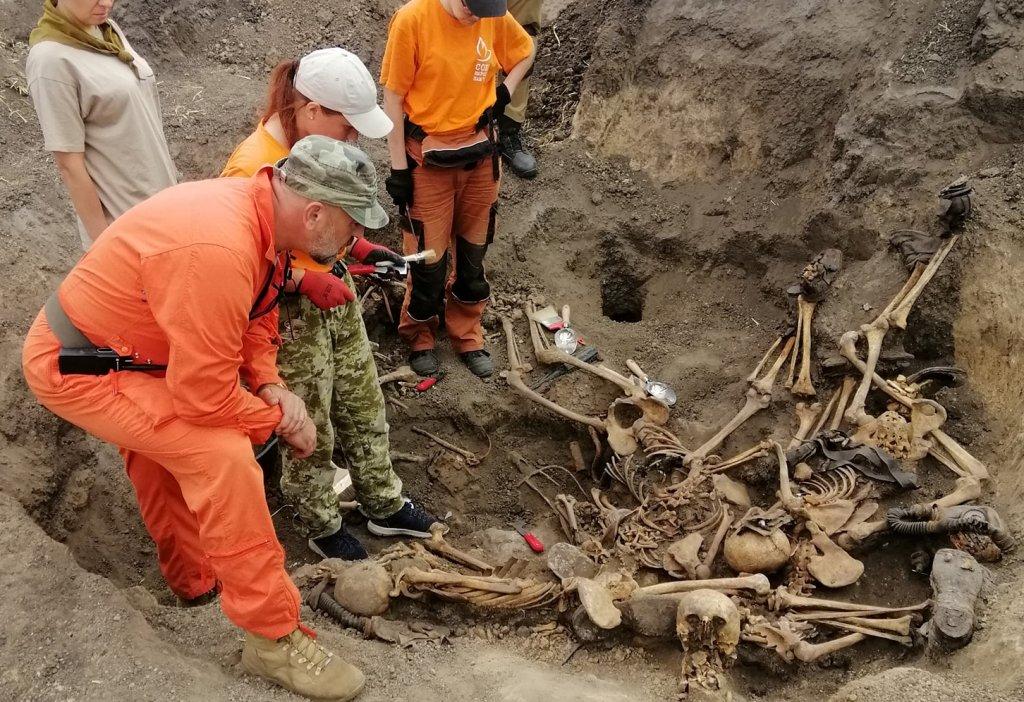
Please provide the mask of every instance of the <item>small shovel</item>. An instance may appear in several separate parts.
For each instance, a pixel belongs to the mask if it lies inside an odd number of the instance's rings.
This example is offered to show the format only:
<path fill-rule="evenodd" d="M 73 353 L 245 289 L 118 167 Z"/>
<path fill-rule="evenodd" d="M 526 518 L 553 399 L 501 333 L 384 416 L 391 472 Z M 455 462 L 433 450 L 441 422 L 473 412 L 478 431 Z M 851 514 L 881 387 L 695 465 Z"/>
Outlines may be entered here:
<path fill-rule="evenodd" d="M 653 398 L 662 402 L 669 407 L 673 407 L 677 401 L 677 395 L 674 389 L 665 382 L 649 379 L 647 375 L 633 359 L 627 359 L 626 364 L 627 368 L 639 379 L 645 392 Z"/>
<path fill-rule="evenodd" d="M 555 346 L 566 353 L 570 354 L 574 354 L 579 344 L 580 339 L 578 334 L 570 327 L 570 309 L 568 305 L 562 307 L 562 317 L 563 327 L 555 332 L 554 337 Z"/>

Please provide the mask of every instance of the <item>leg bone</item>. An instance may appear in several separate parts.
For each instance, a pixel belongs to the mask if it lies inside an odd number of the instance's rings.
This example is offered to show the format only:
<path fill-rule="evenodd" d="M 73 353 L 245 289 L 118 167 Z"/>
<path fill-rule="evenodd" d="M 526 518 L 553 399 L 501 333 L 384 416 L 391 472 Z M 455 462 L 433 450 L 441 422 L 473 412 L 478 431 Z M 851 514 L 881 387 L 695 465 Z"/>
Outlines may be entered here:
<path fill-rule="evenodd" d="M 816 609 L 830 609 L 849 612 L 869 612 L 875 614 L 903 613 L 923 610 L 929 607 L 931 603 L 927 601 L 914 605 L 902 607 L 886 607 L 814 597 L 807 597 L 792 594 L 783 587 L 778 587 L 772 597 L 772 609 L 777 611 L 795 609 L 806 607 Z"/>
<path fill-rule="evenodd" d="M 845 376 L 841 387 L 839 400 L 832 420 L 829 426 L 829 430 L 839 430 L 844 416 L 845 410 L 856 385 L 856 380 L 851 376 Z"/>
<path fill-rule="evenodd" d="M 822 410 L 816 422 L 806 438 L 812 437 L 820 433 L 832 415 L 840 399 L 841 389 L 837 388 L 833 393 L 828 402 Z"/>
<path fill-rule="evenodd" d="M 959 235 L 952 235 L 931 258 L 913 287 L 891 311 L 888 316 L 891 324 L 900 329 L 906 329 L 907 319 L 912 308 L 923 290 L 934 276 L 942 262 L 959 239 Z"/>
<path fill-rule="evenodd" d="M 950 507 L 955 506 L 978 499 L 982 495 L 981 481 L 973 475 L 957 478 L 955 490 L 951 493 L 931 502 L 919 503 L 922 505 L 926 505 L 932 508 Z"/>
<path fill-rule="evenodd" d="M 883 316 L 868 325 L 862 325 L 861 332 L 867 343 L 867 357 L 862 379 L 852 400 L 844 415 L 846 420 L 857 426 L 862 426 L 872 419 L 864 411 L 865 402 L 872 383 L 872 378 L 881 350 L 884 337 L 888 329 L 888 320 Z"/>
<path fill-rule="evenodd" d="M 802 662 L 813 662 L 825 656 L 843 649 L 865 640 L 867 636 L 861 633 L 852 633 L 837 639 L 819 644 L 812 644 L 801 640 L 793 649 L 795 657 Z"/>
<path fill-rule="evenodd" d="M 803 440 L 807 439 L 816 420 L 819 414 L 822 409 L 820 403 L 815 403 L 808 407 L 804 402 L 798 402 L 795 408 L 798 420 L 798 428 L 793 438 L 787 446 L 787 450 L 791 450 L 800 444 Z"/>
<path fill-rule="evenodd" d="M 716 532 L 708 547 L 705 557 L 701 565 L 697 567 L 696 574 L 699 579 L 706 579 L 710 578 L 711 572 L 711 567 L 719 551 L 726 534 L 733 521 L 731 511 L 725 507 L 723 514 L 722 519 Z"/>
<path fill-rule="evenodd" d="M 662 583 L 638 588 L 634 592 L 634 596 L 647 595 L 663 595 L 687 592 L 699 589 L 732 590 L 748 590 L 763 596 L 771 592 L 771 587 L 768 579 L 763 573 L 739 577 L 684 581 Z"/>
<path fill-rule="evenodd" d="M 816 303 L 805 301 L 801 295 L 798 299 L 798 304 L 802 321 L 800 338 L 801 344 L 800 350 L 801 362 L 799 376 L 791 388 L 794 395 L 815 396 L 816 392 L 811 381 L 811 362 L 812 318 Z"/>
<path fill-rule="evenodd" d="M 728 436 L 752 416 L 769 405 L 771 400 L 771 396 L 758 393 L 754 387 L 750 387 L 747 391 L 745 404 L 735 416 L 717 433 L 704 444 L 689 454 L 684 461 L 685 466 L 698 459 L 702 461 L 708 454 L 722 444 Z"/>

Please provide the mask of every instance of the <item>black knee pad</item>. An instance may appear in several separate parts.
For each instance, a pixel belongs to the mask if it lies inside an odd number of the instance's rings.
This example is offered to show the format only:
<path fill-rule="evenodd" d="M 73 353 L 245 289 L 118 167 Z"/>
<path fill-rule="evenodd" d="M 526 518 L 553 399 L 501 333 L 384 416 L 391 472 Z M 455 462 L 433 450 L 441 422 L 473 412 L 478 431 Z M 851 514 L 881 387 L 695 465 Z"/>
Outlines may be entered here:
<path fill-rule="evenodd" d="M 485 276 L 484 259 L 488 247 L 487 244 L 472 244 L 457 236 L 455 248 L 456 264 L 455 281 L 452 287 L 452 295 L 461 302 L 469 304 L 474 304 L 487 300 L 490 295 L 490 286 Z"/>
<path fill-rule="evenodd" d="M 431 264 L 419 263 L 410 264 L 410 268 L 412 280 L 412 289 L 408 313 L 415 321 L 425 321 L 442 314 L 445 288 L 448 275 L 448 253 L 446 252 L 437 262 Z"/>

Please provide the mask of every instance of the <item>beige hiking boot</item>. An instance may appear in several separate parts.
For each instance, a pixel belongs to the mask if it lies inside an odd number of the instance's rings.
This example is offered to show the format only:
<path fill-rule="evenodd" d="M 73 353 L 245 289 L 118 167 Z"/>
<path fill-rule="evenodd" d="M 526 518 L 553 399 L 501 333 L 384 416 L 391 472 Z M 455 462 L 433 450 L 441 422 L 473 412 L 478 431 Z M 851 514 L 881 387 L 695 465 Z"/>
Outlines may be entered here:
<path fill-rule="evenodd" d="M 342 660 L 322 647 L 315 639 L 300 628 L 280 639 L 274 640 L 247 633 L 241 657 L 242 664 L 248 672 L 268 679 L 297 694 L 319 702 L 346 702 L 356 697 L 362 690 L 365 680 L 364 676 L 358 668 Z"/>

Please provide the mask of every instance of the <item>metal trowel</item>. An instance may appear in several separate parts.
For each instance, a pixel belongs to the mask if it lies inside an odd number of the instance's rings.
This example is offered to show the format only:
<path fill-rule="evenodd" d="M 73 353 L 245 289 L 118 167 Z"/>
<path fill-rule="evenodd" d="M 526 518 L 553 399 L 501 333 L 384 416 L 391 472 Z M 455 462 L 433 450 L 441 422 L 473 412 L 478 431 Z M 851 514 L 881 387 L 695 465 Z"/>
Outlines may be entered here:
<path fill-rule="evenodd" d="M 653 398 L 662 402 L 669 407 L 673 407 L 677 401 L 677 395 L 674 389 L 668 384 L 662 381 L 655 380 L 651 380 L 633 359 L 627 359 L 626 364 L 627 368 L 639 379 L 645 392 Z"/>

